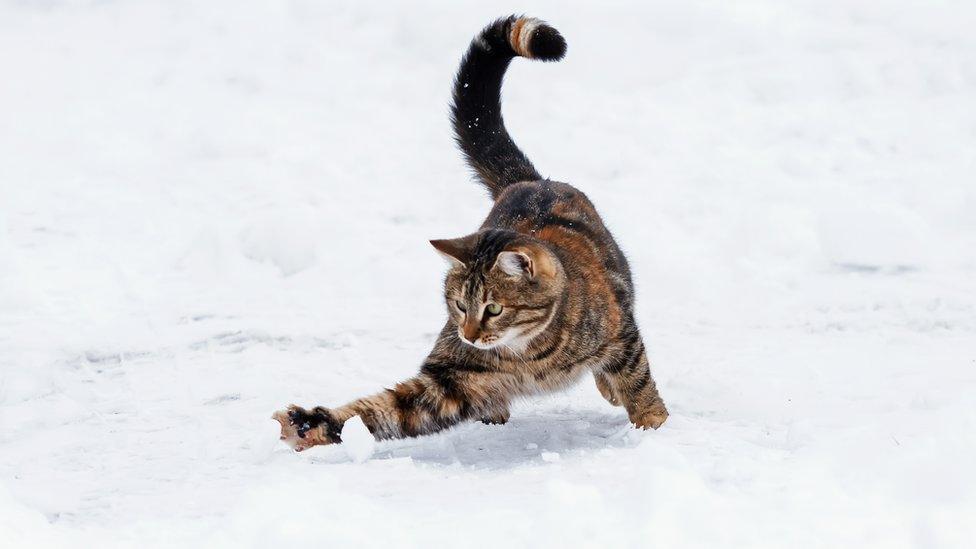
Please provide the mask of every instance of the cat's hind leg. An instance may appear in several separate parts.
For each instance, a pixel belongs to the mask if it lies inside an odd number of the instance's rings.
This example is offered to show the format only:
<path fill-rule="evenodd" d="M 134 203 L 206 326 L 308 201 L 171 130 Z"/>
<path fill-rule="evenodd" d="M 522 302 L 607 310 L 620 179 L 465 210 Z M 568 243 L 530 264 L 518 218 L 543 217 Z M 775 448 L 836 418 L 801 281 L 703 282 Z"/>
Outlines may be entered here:
<path fill-rule="evenodd" d="M 606 364 L 598 374 L 604 375 L 611 396 L 619 400 L 626 410 L 630 419 L 637 427 L 645 429 L 658 429 L 668 418 L 668 411 L 657 389 L 656 384 L 651 375 L 649 364 L 643 344 L 639 336 L 635 334 L 623 351 L 613 360 Z M 599 376 L 597 385 L 600 387 Z"/>
<path fill-rule="evenodd" d="M 598 389 L 601 394 L 608 402 L 614 406 L 622 406 L 622 403 L 613 390 L 610 384 L 610 381 L 607 375 L 599 371 L 594 371 L 593 375 Z"/>

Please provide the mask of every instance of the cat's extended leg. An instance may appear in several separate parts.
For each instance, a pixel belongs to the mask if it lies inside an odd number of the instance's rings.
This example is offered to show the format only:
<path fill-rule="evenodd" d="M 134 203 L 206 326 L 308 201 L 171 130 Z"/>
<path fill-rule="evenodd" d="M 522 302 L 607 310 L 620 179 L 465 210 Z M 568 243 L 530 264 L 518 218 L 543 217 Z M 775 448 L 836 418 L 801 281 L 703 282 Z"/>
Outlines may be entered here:
<path fill-rule="evenodd" d="M 618 399 L 627 411 L 630 419 L 637 427 L 658 429 L 668 417 L 668 412 L 664 403 L 657 390 L 656 385 L 651 375 L 649 364 L 642 341 L 636 335 L 620 355 L 604 366 L 602 370 L 596 373 L 598 387 L 600 387 L 600 373 L 604 376 L 612 398 Z"/>
<path fill-rule="evenodd" d="M 377 440 L 410 437 L 434 433 L 466 420 L 499 417 L 500 410 L 507 410 L 507 400 L 492 379 L 497 375 L 465 367 L 440 364 L 426 364 L 417 376 L 375 395 L 357 400 L 336 409 L 318 407 L 308 410 L 293 406 L 272 416 L 281 423 L 281 438 L 298 452 L 313 446 L 341 442 L 342 425 L 351 417 L 358 415 Z"/>

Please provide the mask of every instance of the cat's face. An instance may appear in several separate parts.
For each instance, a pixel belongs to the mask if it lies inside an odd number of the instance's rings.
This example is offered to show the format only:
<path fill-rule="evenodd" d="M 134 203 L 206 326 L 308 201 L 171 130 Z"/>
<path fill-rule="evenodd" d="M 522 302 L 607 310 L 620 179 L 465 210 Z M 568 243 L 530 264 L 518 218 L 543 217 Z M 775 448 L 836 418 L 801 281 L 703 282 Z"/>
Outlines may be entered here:
<path fill-rule="evenodd" d="M 518 353 L 525 349 L 531 339 L 542 333 L 552 320 L 563 289 L 565 276 L 558 260 L 542 245 L 523 238 L 512 238 L 509 243 L 485 242 L 483 235 L 478 233 L 460 239 L 435 241 L 431 243 L 453 264 L 445 283 L 445 298 L 450 317 L 462 342 L 480 349 L 502 348 Z"/>

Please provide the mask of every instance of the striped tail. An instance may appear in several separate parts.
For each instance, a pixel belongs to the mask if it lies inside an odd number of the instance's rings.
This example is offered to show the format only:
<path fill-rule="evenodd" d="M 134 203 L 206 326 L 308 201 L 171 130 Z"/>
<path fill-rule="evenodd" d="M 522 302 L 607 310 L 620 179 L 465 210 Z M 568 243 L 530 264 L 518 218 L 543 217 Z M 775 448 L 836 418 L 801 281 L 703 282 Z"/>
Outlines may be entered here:
<path fill-rule="evenodd" d="M 503 77 L 513 57 L 518 56 L 545 61 L 559 61 L 566 53 L 566 42 L 556 29 L 537 19 L 524 17 L 512 16 L 495 21 L 480 32 L 472 42 L 462 61 L 454 82 L 452 121 L 456 140 L 480 181 L 489 188 L 493 198 L 497 198 L 506 186 L 521 181 L 532 181 L 542 179 L 529 160 L 513 141 L 505 128 L 501 112 L 500 95 Z"/>

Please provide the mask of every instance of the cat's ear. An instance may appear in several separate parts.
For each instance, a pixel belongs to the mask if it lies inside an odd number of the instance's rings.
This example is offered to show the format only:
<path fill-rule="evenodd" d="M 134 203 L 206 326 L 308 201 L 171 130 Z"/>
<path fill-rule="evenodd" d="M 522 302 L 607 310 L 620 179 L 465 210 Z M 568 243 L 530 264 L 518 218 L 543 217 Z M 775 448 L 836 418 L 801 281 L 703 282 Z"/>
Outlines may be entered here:
<path fill-rule="evenodd" d="M 463 266 L 470 262 L 475 240 L 470 236 L 453 239 L 430 240 L 431 245 L 453 266 Z"/>
<path fill-rule="evenodd" d="M 511 276 L 521 276 L 525 275 L 531 278 L 533 276 L 534 268 L 531 258 L 527 254 L 517 251 L 503 251 L 498 254 L 494 267 Z"/>
<path fill-rule="evenodd" d="M 494 267 L 511 276 L 525 276 L 531 279 L 539 277 L 552 277 L 556 274 L 555 260 L 548 251 L 536 246 L 520 246 L 513 249 L 500 252 L 497 257 Z"/>

